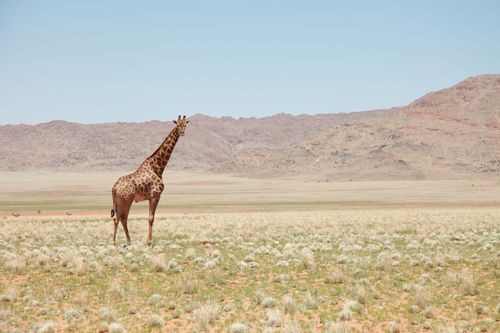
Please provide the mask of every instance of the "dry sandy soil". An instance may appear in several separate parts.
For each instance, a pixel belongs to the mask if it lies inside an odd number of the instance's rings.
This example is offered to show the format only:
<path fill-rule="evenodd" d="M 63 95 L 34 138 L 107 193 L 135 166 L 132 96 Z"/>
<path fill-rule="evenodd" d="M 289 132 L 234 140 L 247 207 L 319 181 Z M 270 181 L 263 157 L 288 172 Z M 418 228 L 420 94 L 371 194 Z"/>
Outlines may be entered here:
<path fill-rule="evenodd" d="M 297 177 L 266 179 L 249 178 L 220 174 L 204 174 L 167 171 L 164 176 L 166 186 L 157 213 L 257 211 L 266 211 L 352 208 L 427 207 L 498 207 L 500 203 L 500 180 L 405 181 L 388 181 L 342 182 L 311 181 L 306 178 Z M 43 215 L 88 214 L 107 217 L 111 208 L 111 189 L 114 183 L 124 172 L 61 173 L 51 172 L 26 172 L 20 173 L 0 172 L 0 181 L 2 188 L 0 195 L 0 216 L 9 216 L 13 213 L 24 215 Z M 132 214 L 144 214 L 148 203 L 143 202 L 133 205 Z"/>

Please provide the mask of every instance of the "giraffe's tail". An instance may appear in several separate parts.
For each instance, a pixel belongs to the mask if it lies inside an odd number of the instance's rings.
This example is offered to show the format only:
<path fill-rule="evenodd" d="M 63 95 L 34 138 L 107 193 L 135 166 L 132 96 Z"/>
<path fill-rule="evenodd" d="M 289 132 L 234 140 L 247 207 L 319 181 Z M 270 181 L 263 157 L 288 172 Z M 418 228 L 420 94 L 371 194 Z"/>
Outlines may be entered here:
<path fill-rule="evenodd" d="M 116 205 L 115 200 L 116 191 L 114 187 L 113 186 L 112 193 L 112 200 L 113 206 L 111 210 L 111 214 L 110 215 L 112 219 L 117 213 L 117 209 Z"/>
<path fill-rule="evenodd" d="M 111 217 L 112 219 L 115 215 L 116 211 L 116 205 L 113 205 L 113 208 L 111 210 Z"/>

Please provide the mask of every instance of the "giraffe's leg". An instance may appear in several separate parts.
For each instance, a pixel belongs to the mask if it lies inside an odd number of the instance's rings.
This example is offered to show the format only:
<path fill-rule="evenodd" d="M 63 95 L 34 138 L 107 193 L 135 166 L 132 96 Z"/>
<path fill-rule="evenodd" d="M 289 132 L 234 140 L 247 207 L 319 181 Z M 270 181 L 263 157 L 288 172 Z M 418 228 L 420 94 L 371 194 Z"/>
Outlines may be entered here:
<path fill-rule="evenodd" d="M 122 225 L 126 236 L 127 241 L 127 245 L 129 246 L 131 245 L 131 241 L 129 235 L 127 223 L 128 223 L 128 213 L 126 217 L 125 215 L 121 220 Z"/>
<path fill-rule="evenodd" d="M 111 211 L 111 217 L 113 220 L 114 226 L 112 240 L 113 238 L 113 244 L 115 247 L 116 243 L 116 237 L 117 227 L 119 222 L 118 215 L 117 206 L 115 202 L 115 196 L 116 194 L 114 188 L 112 191 L 113 207 Z"/>
<path fill-rule="evenodd" d="M 154 221 L 155 212 L 160 198 L 158 197 L 152 197 L 149 201 L 149 214 L 148 221 L 149 225 L 148 234 L 147 245 L 150 246 L 152 245 L 152 229 Z"/>
<path fill-rule="evenodd" d="M 119 221 L 118 218 L 118 214 L 114 216 L 113 220 L 114 224 L 113 237 L 113 245 L 116 245 L 116 234 Z"/>
<path fill-rule="evenodd" d="M 132 201 L 128 201 L 121 205 L 118 209 L 119 213 L 118 215 L 118 219 L 121 223 L 123 227 L 128 245 L 132 244 L 131 243 L 127 225 L 130 208 Z"/>

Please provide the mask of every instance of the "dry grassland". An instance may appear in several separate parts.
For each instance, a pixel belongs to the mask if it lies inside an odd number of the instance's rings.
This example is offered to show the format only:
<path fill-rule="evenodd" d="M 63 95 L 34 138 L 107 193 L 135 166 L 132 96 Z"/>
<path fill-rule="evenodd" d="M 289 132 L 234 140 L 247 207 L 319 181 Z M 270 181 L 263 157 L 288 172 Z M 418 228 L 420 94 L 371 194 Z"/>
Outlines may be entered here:
<path fill-rule="evenodd" d="M 36 174 L 26 178 L 26 184 L 15 185 L 17 174 L 2 177 L 0 232 L 0 332 L 189 332 L 194 331 L 235 332 L 498 332 L 500 319 L 499 280 L 500 209 L 498 205 L 498 182 L 429 182 L 317 183 L 299 179 L 277 180 L 254 180 L 223 176 L 176 174 L 169 176 L 161 210 L 154 227 L 154 248 L 146 248 L 147 223 L 140 207 L 134 206 L 136 214 L 129 223 L 133 246 L 126 247 L 121 229 L 119 246 L 111 246 L 112 225 L 107 195 L 114 179 L 111 174 L 43 175 L 44 182 L 36 182 Z M 10 216 L 12 211 L 19 211 L 20 217 Z"/>

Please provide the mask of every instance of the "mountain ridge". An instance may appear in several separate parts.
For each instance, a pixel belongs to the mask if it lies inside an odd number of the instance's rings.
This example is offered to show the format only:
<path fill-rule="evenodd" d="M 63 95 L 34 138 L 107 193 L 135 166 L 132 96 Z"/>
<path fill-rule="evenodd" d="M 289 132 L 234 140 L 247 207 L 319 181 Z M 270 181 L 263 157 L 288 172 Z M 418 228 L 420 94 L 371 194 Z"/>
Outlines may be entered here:
<path fill-rule="evenodd" d="M 308 115 L 292 115 L 284 113 L 258 118 L 211 117 L 198 113 L 190 117 L 191 122 L 184 137 L 180 139 L 169 164 L 168 169 L 233 173 L 259 177 L 299 175 L 331 179 L 421 179 L 498 177 L 500 172 L 500 75 L 492 74 L 468 78 L 453 86 L 426 94 L 406 106 L 358 112 Z M 134 170 L 163 140 L 174 125 L 170 121 L 124 122 L 93 124 L 82 124 L 60 120 L 34 125 L 0 125 L 0 140 L 5 143 L 0 147 L 0 170 L 12 171 L 37 170 L 74 171 Z"/>

